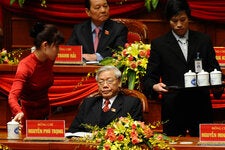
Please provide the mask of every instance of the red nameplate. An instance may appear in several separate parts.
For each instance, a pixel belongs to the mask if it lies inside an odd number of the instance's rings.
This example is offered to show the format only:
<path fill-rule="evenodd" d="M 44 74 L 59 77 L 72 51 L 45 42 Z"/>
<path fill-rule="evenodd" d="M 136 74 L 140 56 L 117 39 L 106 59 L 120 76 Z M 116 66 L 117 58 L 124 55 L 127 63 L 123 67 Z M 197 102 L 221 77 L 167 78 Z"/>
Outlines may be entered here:
<path fill-rule="evenodd" d="M 225 124 L 200 124 L 200 132 L 199 139 L 200 137 L 200 142 L 225 142 Z"/>
<path fill-rule="evenodd" d="M 82 46 L 80 45 L 73 46 L 69 45 L 59 45 L 59 52 L 55 61 L 55 64 L 81 64 L 83 63 L 82 56 Z"/>
<path fill-rule="evenodd" d="M 216 58 L 218 62 L 220 65 L 221 66 L 225 66 L 225 47 L 214 47 L 215 52 L 216 54 Z"/>
<path fill-rule="evenodd" d="M 65 138 L 65 121 L 63 120 L 26 120 L 26 140 L 64 140 Z"/>

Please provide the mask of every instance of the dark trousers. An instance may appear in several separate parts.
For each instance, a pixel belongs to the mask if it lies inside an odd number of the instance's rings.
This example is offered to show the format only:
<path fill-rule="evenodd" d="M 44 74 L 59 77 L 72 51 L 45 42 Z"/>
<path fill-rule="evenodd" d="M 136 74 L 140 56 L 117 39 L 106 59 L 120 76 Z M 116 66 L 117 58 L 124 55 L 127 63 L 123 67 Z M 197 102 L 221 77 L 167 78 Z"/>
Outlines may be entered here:
<path fill-rule="evenodd" d="M 212 107 L 210 99 L 210 97 L 208 89 L 204 89 L 178 91 L 171 93 L 169 93 L 163 96 L 162 105 L 162 122 L 166 122 L 163 126 L 163 132 L 169 136 L 180 136 L 178 135 L 185 136 L 189 131 L 190 136 L 199 136 L 199 124 L 204 123 L 212 123 L 213 121 Z"/>

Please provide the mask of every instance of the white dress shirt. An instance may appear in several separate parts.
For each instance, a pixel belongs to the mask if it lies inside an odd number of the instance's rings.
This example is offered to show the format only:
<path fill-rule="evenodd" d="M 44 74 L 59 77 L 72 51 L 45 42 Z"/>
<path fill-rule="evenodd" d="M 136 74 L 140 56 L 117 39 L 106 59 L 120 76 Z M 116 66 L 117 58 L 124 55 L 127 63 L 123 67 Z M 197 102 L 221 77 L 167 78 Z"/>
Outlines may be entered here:
<path fill-rule="evenodd" d="M 180 47 L 185 58 L 185 60 L 187 60 L 188 52 L 188 32 L 186 32 L 186 34 L 182 37 L 180 37 L 177 35 L 172 31 L 173 34 L 177 40 Z"/>

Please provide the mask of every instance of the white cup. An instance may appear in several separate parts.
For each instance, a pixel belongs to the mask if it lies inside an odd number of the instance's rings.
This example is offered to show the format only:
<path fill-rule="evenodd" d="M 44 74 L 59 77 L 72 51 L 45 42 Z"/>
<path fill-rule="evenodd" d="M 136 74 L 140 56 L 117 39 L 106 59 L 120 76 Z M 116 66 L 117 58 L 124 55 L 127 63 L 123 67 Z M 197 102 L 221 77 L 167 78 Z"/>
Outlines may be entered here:
<path fill-rule="evenodd" d="M 19 129 L 19 123 L 13 120 L 7 123 L 7 125 L 8 137 L 6 138 L 11 139 L 19 139 L 20 137 L 20 136 L 19 132 L 20 134 Z"/>
<path fill-rule="evenodd" d="M 209 73 L 204 71 L 203 68 L 197 75 L 197 82 L 198 86 L 209 86 L 210 85 L 209 80 Z"/>
<path fill-rule="evenodd" d="M 190 69 L 189 72 L 185 73 L 184 75 L 185 87 L 196 87 L 196 73 L 193 72 L 192 73 Z"/>
<path fill-rule="evenodd" d="M 215 71 L 210 72 L 210 81 L 211 85 L 221 85 L 222 83 L 222 75 L 221 71 L 219 71 L 216 69 L 213 70 Z"/>

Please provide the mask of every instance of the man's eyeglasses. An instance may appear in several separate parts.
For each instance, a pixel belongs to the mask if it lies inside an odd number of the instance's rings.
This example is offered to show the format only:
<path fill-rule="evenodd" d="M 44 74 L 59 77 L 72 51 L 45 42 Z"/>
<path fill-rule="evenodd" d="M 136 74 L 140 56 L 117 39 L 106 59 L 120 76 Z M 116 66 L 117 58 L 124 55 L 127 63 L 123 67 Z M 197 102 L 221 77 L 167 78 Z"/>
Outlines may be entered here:
<path fill-rule="evenodd" d="M 112 78 L 105 80 L 101 80 L 97 81 L 99 85 L 104 85 L 106 83 L 108 85 L 110 85 L 114 83 L 115 79 L 110 79 Z"/>

